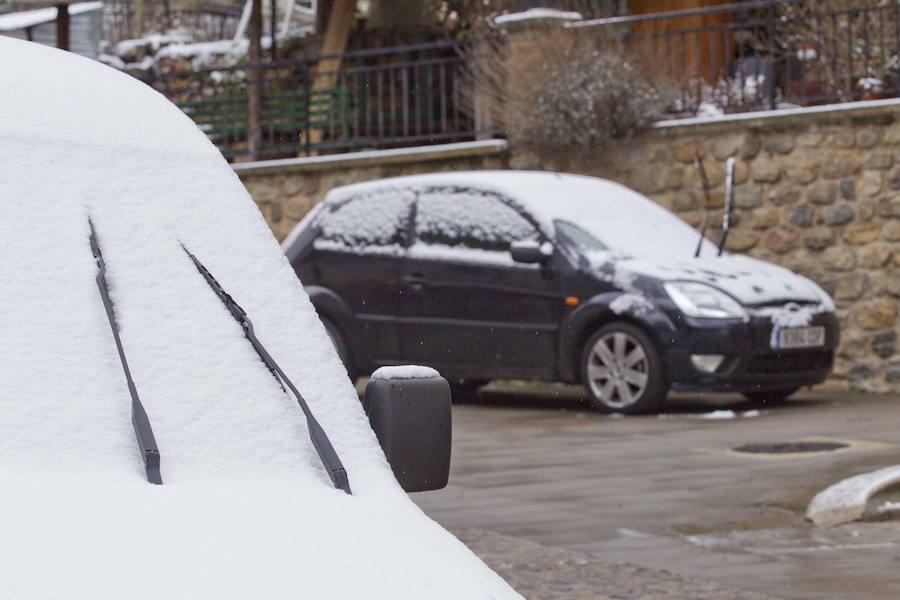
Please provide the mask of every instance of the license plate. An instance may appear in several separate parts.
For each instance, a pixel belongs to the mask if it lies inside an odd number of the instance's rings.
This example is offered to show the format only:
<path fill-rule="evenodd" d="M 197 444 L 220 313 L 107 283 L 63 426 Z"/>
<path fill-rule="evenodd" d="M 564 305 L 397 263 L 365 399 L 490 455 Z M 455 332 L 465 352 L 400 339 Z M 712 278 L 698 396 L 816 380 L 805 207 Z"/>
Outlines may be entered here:
<path fill-rule="evenodd" d="M 771 344 L 774 349 L 778 350 L 787 349 L 810 348 L 822 347 L 825 343 L 825 328 L 821 326 L 815 326 L 811 327 L 789 328 L 782 328 L 776 327 L 772 334 Z"/>

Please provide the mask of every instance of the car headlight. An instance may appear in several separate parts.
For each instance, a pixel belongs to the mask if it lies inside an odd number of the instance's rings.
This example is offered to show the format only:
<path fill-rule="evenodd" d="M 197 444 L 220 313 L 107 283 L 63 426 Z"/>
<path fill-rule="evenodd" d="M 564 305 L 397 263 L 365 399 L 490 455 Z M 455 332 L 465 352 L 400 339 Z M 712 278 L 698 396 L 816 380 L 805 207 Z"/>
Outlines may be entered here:
<path fill-rule="evenodd" d="M 711 286 L 696 282 L 671 282 L 664 284 L 665 290 L 674 303 L 685 315 L 693 317 L 722 319 L 731 318 L 748 319 L 747 313 L 741 305 L 730 296 Z"/>

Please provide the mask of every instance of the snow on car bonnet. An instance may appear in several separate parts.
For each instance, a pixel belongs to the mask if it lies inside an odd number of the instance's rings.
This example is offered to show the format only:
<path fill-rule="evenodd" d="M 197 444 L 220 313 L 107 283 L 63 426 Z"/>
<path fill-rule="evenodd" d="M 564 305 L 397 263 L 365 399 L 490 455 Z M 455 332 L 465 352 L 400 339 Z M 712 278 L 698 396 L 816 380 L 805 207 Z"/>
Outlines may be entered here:
<path fill-rule="evenodd" d="M 21 597 L 146 598 L 438 598 L 497 598 L 518 597 L 460 543 L 427 518 L 403 494 L 389 470 L 351 384 L 311 304 L 256 207 L 221 155 L 183 113 L 141 82 L 89 60 L 38 45 L 0 38 L 0 78 L 7 83 L 0 109 L 0 216 L 3 352 L 0 370 L 0 483 L 4 490 L 4 509 L 0 514 L 0 595 Z M 256 355 L 242 331 L 182 250 L 184 243 L 252 317 L 256 333 L 298 387 L 332 441 L 349 474 L 354 496 L 334 489 L 310 443 L 303 415 Z M 88 217 L 94 222 L 106 264 L 110 293 L 130 367 L 160 447 L 164 485 L 146 482 L 131 425 L 131 401 L 95 280 L 98 271 L 89 244 Z"/>

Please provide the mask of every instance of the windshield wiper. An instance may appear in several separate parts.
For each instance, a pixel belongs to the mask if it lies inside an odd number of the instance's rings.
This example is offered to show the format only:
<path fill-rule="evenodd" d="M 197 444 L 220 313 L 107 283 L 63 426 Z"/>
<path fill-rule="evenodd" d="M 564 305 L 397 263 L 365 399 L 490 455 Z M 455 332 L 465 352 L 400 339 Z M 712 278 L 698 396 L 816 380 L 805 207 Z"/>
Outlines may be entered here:
<path fill-rule="evenodd" d="M 123 368 L 132 402 L 132 424 L 143 461 L 148 482 L 155 484 L 162 484 L 160 468 L 160 455 L 150 423 L 149 418 L 141 402 L 128 365 L 119 333 L 105 275 L 106 267 L 99 245 L 93 223 L 88 219 L 90 231 L 90 246 L 98 266 L 98 272 L 96 280 L 112 331 L 121 364 Z"/>
<path fill-rule="evenodd" d="M 707 208 L 704 213 L 704 218 L 699 240 L 695 251 L 694 258 L 700 257 L 701 250 L 705 239 L 709 221 L 709 208 L 710 204 L 709 187 L 709 183 L 702 158 L 700 156 L 699 151 L 695 150 L 695 165 L 699 172 Z"/>
<path fill-rule="evenodd" d="M 291 381 L 270 355 L 254 333 L 253 326 L 246 313 L 222 287 L 203 264 L 182 243 L 182 248 L 209 285 L 244 331 L 245 335 L 261 359 L 282 386 L 286 385 L 295 396 L 306 418 L 310 438 L 335 487 L 351 495 L 347 473 L 324 430 L 315 418 L 305 400 Z"/>
<path fill-rule="evenodd" d="M 734 181 L 735 159 L 731 156 L 726 163 L 726 177 L 725 206 L 723 216 L 723 232 L 718 249 L 718 256 L 722 255 L 730 231 L 731 219 L 734 201 Z"/>

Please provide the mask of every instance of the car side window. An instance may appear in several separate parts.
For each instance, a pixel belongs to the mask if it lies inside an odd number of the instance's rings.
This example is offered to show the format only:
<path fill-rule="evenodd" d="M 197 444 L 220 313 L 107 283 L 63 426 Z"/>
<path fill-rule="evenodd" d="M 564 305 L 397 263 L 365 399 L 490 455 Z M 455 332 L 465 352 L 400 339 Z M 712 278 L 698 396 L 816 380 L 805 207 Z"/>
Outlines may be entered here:
<path fill-rule="evenodd" d="M 438 246 L 462 250 L 469 250 L 502 254 L 507 255 L 513 241 L 539 239 L 539 232 L 533 224 L 516 210 L 507 204 L 497 195 L 476 190 L 457 190 L 440 189 L 426 191 L 419 194 L 416 213 L 416 227 L 417 245 Z"/>
<path fill-rule="evenodd" d="M 404 190 L 391 190 L 372 193 L 352 198 L 346 201 L 327 208 L 318 221 L 321 232 L 315 243 L 316 249 L 322 249 L 353 252 L 398 252 L 407 244 L 408 226 L 414 196 L 412 192 Z"/>

